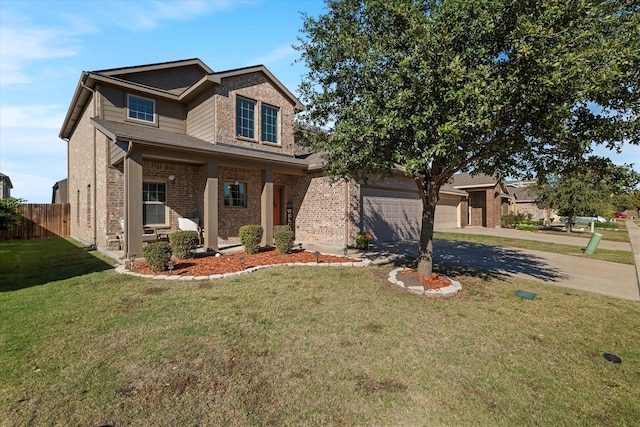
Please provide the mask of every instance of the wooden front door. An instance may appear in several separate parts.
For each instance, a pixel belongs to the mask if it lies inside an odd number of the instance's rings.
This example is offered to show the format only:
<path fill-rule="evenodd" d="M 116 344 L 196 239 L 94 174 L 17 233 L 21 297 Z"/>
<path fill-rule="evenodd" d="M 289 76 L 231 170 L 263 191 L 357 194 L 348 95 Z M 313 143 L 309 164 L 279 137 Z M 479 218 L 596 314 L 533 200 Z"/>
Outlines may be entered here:
<path fill-rule="evenodd" d="M 470 225 L 473 226 L 486 226 L 486 195 L 484 191 L 469 192 Z"/>
<path fill-rule="evenodd" d="M 273 226 L 277 226 L 282 224 L 282 187 L 274 186 L 273 189 Z"/>

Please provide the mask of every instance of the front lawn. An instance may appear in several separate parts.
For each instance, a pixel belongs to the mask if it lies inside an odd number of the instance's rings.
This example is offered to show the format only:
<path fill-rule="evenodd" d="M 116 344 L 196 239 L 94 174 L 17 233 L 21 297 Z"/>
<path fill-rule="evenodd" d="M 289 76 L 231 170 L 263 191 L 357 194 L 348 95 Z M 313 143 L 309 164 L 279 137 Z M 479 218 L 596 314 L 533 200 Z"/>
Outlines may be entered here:
<path fill-rule="evenodd" d="M 471 242 L 493 246 L 503 246 L 568 255 L 580 256 L 603 261 L 614 262 L 631 265 L 635 264 L 634 252 L 630 251 L 623 251 L 598 248 L 594 254 L 585 254 L 581 247 L 570 245 L 539 241 L 478 234 L 470 234 L 450 232 L 434 232 L 434 238 L 444 240 Z M 588 237 L 585 240 L 585 247 L 588 242 Z"/>
<path fill-rule="evenodd" d="M 640 352 L 637 342 L 640 319 L 638 303 L 527 281 L 486 275 L 468 270 L 456 277 L 465 287 L 459 297 L 435 302 L 391 288 L 386 280 L 392 266 L 359 268 L 281 267 L 219 281 L 155 281 L 104 271 L 105 262 L 86 250 L 65 259 L 66 270 L 48 282 L 40 278 L 49 259 L 36 255 L 34 242 L 0 242 L 2 290 L 0 297 L 0 425 L 60 425 L 217 425 L 240 426 L 271 425 L 634 425 L 640 417 Z M 533 302 L 513 295 L 519 288 L 538 294 Z M 24 286 L 5 280 L 15 276 L 14 265 L 19 265 Z M 612 353 L 622 358 L 621 365 L 606 361 L 602 353 Z M 62 240 L 61 246 L 73 251 L 71 242 Z"/>

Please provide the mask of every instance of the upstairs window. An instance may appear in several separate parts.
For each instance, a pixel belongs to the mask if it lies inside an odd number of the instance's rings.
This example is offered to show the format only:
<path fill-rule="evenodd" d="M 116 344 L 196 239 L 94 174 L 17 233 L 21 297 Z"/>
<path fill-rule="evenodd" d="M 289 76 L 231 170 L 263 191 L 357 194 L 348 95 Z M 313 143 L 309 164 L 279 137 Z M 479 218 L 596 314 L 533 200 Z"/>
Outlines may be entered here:
<path fill-rule="evenodd" d="M 140 120 L 145 122 L 154 123 L 155 121 L 155 103 L 153 100 L 132 95 L 128 95 L 128 118 L 136 120 Z"/>
<path fill-rule="evenodd" d="M 236 135 L 253 139 L 255 138 L 255 102 L 246 98 L 236 97 Z"/>
<path fill-rule="evenodd" d="M 262 141 L 267 142 L 278 144 L 278 109 L 269 105 L 263 104 L 261 114 L 261 137 Z"/>
<path fill-rule="evenodd" d="M 166 222 L 166 183 L 162 182 L 143 182 L 143 225 L 156 224 L 160 224 L 164 225 Z"/>
<path fill-rule="evenodd" d="M 247 207 L 246 190 L 246 183 L 224 183 L 224 207 Z"/>

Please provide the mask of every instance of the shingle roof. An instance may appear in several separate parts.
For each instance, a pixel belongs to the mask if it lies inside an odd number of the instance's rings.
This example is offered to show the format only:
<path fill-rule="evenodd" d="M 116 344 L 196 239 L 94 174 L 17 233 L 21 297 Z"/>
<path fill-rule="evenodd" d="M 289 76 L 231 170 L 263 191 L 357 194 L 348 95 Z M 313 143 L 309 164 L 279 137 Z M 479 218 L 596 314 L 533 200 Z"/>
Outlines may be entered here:
<path fill-rule="evenodd" d="M 307 169 L 309 162 L 305 159 L 294 156 L 235 146 L 222 143 L 211 143 L 192 136 L 123 122 L 115 122 L 96 118 L 90 120 L 98 130 L 114 141 L 149 143 L 166 148 L 171 148 L 207 154 L 223 154 L 265 161 L 271 161 Z"/>
<path fill-rule="evenodd" d="M 462 189 L 466 188 L 481 187 L 494 186 L 498 184 L 498 180 L 494 177 L 484 174 L 472 175 L 468 173 L 461 173 L 453 175 L 453 181 L 451 185 L 455 188 Z"/>

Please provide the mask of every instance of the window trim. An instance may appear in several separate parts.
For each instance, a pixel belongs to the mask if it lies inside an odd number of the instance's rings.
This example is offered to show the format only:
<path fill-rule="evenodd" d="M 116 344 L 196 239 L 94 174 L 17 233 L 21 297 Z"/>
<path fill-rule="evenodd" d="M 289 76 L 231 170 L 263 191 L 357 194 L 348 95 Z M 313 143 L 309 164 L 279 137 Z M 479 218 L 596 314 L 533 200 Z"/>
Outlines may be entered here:
<path fill-rule="evenodd" d="M 148 98 L 131 93 L 127 93 L 126 98 L 126 120 L 142 124 L 151 125 L 157 125 L 158 120 L 157 119 L 157 108 L 155 99 Z M 153 107 L 153 120 L 151 121 L 135 117 L 131 117 L 131 113 L 130 106 L 132 97 L 151 102 Z"/>
<path fill-rule="evenodd" d="M 238 184 L 234 184 L 236 182 L 226 181 L 223 184 L 223 206 L 226 208 L 247 208 L 248 204 L 248 199 L 247 195 L 248 191 L 248 186 L 246 182 L 238 182 Z M 236 185 L 240 188 L 244 185 L 244 192 L 240 192 L 238 189 L 238 194 L 243 194 L 243 205 L 237 204 L 227 204 L 227 188 L 229 188 L 229 196 L 232 203 L 234 199 L 231 193 L 231 187 Z"/>
<path fill-rule="evenodd" d="M 256 134 L 256 108 L 258 105 L 257 101 L 240 95 L 236 95 L 235 106 L 235 133 L 237 138 L 250 140 L 253 141 L 257 141 Z M 253 127 L 251 128 L 247 127 L 246 129 L 251 129 L 253 136 L 247 136 L 238 131 L 243 129 L 239 123 L 239 118 L 244 119 L 244 117 L 239 117 L 239 101 L 245 101 L 253 104 L 252 117 L 249 119 L 252 121 Z"/>
<path fill-rule="evenodd" d="M 168 225 L 168 206 L 167 202 L 168 194 L 168 185 L 166 181 L 154 180 L 143 180 L 142 185 L 142 216 L 143 226 L 164 226 Z M 162 205 L 164 208 L 164 223 L 147 223 L 144 213 L 144 205 Z M 149 183 L 158 184 L 164 185 L 164 201 L 144 201 L 144 185 Z"/>
<path fill-rule="evenodd" d="M 266 103 L 261 103 L 261 113 L 260 132 L 261 142 L 268 144 L 275 145 L 280 145 L 280 108 Z M 264 138 L 265 134 L 265 122 L 264 124 L 265 110 L 267 108 L 272 109 L 275 113 L 275 130 L 273 133 L 275 137 L 275 141 L 270 141 Z"/>

